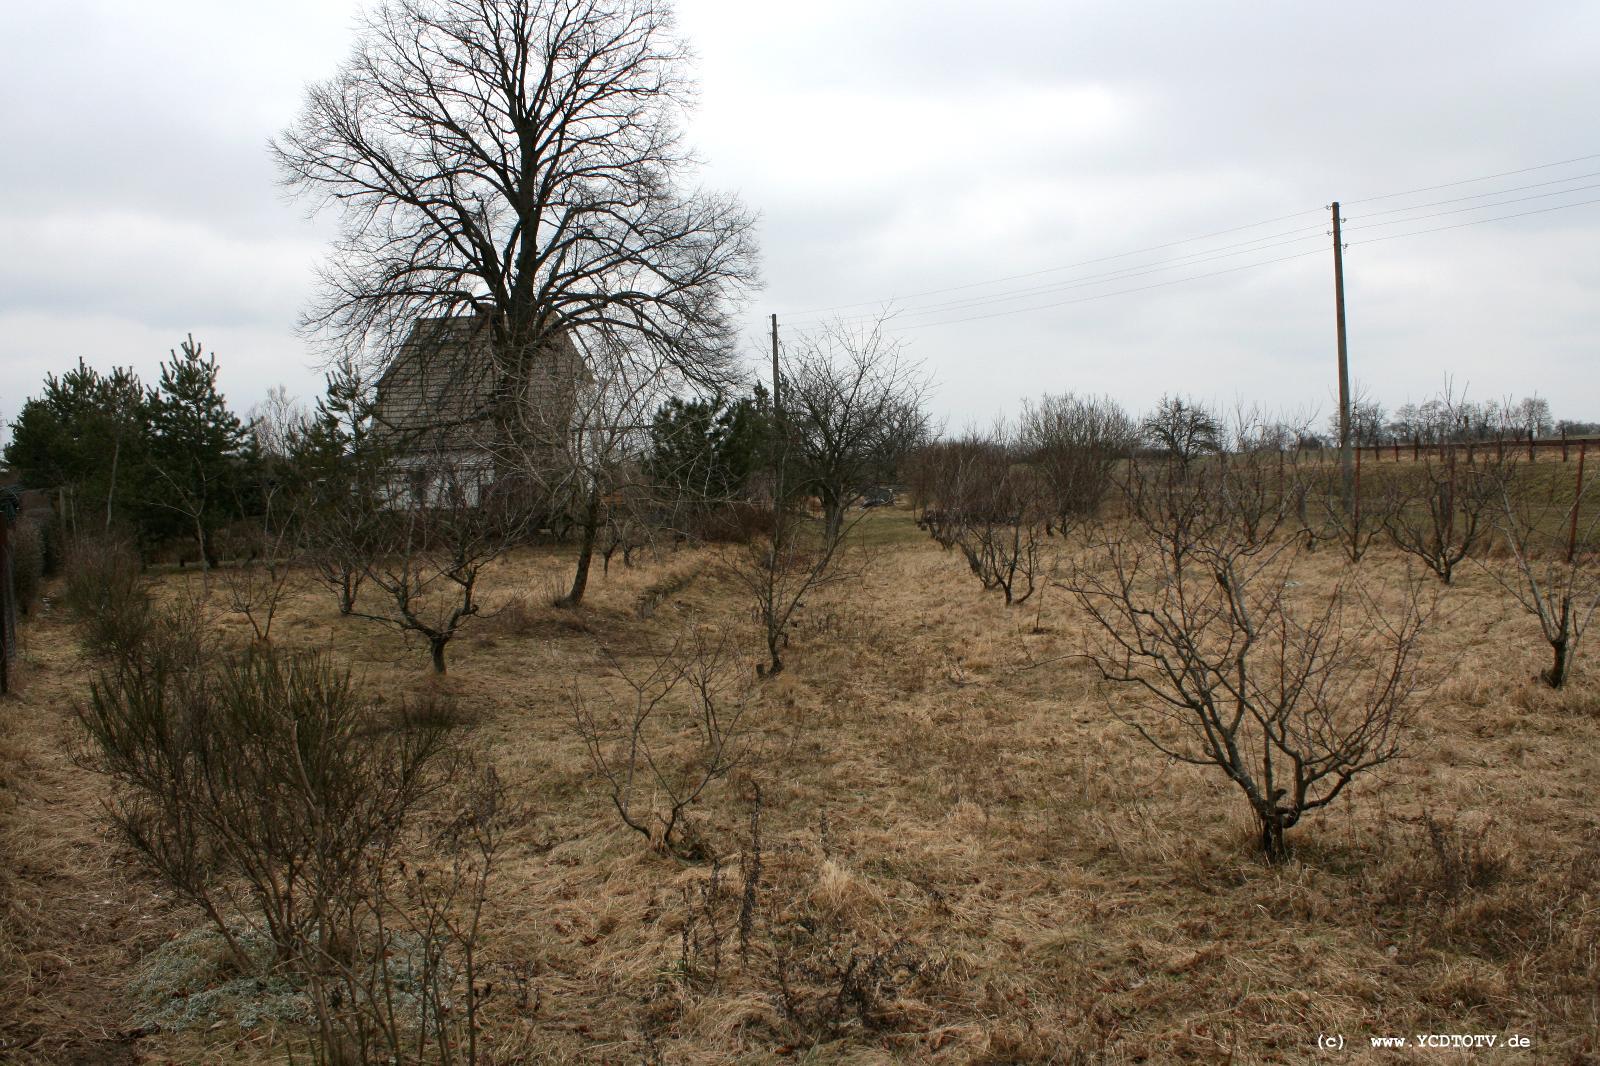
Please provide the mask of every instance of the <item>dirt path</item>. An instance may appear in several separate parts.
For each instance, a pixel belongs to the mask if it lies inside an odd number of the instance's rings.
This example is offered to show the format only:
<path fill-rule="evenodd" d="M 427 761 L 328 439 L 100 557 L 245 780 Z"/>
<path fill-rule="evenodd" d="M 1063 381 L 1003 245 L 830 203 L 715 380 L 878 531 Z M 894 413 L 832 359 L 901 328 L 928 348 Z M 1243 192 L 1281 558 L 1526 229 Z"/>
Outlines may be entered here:
<path fill-rule="evenodd" d="M 85 689 L 86 677 L 72 640 L 56 619 L 36 619 L 22 664 L 23 690 L 0 702 L 0 1062 L 26 1064 L 117 1064 L 141 1061 L 120 990 L 137 958 L 168 935 L 165 909 L 129 863 L 129 856 L 105 825 L 101 805 L 103 782 L 72 761 L 75 728 L 69 708 Z"/>

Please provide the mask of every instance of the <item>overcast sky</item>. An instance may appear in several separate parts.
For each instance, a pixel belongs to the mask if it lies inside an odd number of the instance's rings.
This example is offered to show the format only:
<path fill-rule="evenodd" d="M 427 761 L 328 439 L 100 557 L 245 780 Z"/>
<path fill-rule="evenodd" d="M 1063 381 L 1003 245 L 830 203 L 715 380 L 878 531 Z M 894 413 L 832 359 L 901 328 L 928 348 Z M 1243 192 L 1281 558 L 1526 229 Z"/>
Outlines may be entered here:
<path fill-rule="evenodd" d="M 1435 394 L 1449 374 L 1477 400 L 1539 392 L 1562 418 L 1600 418 L 1600 202 L 1364 245 L 1369 239 L 1600 199 L 1600 3 L 1384 3 L 1100 2 L 817 1 L 798 7 L 683 0 L 679 24 L 698 52 L 699 105 L 689 127 L 709 185 L 736 191 L 760 214 L 765 288 L 750 305 L 747 348 L 754 366 L 767 313 L 778 312 L 786 336 L 823 317 L 901 308 L 890 324 L 936 379 L 935 409 L 954 428 L 991 417 L 1042 391 L 1107 393 L 1140 410 L 1167 392 L 1328 413 L 1336 396 L 1331 260 L 1322 205 L 1343 199 L 1352 374 L 1389 406 Z M 319 357 L 293 329 L 331 228 L 281 199 L 265 143 L 296 116 L 306 82 L 330 75 L 349 47 L 355 2 L 292 0 L 259 5 L 151 1 L 8 6 L 0 23 L 0 235 L 0 418 L 11 418 L 45 375 L 76 363 L 135 366 L 146 378 L 188 332 L 218 354 L 230 403 L 244 411 L 278 383 L 307 400 L 321 388 Z M 1105 258 L 1290 215 L 1273 223 L 1124 258 Z M 1539 170 L 1400 197 L 1372 197 L 1540 166 Z"/>

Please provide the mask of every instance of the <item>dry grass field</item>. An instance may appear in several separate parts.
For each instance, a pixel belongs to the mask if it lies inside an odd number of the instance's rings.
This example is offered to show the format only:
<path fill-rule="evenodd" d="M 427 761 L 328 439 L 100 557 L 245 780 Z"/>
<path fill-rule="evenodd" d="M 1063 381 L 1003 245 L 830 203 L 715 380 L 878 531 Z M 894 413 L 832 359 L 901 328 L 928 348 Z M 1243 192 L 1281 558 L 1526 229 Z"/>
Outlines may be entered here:
<path fill-rule="evenodd" d="M 1263 864 L 1239 791 L 1214 771 L 1170 763 L 1109 712 L 1137 694 L 1108 687 L 1080 657 L 1088 634 L 1080 610 L 1056 587 L 1009 610 L 915 527 L 907 511 L 874 513 L 857 529 L 872 564 L 806 599 L 780 676 L 755 680 L 758 627 L 714 548 L 681 549 L 597 576 L 582 610 L 548 608 L 571 561 L 556 551 L 527 550 L 497 564 L 486 579 L 490 610 L 449 647 L 450 674 L 431 678 L 425 649 L 362 620 L 338 617 L 332 596 L 299 576 L 272 634 L 278 645 L 327 649 L 370 692 L 454 697 L 465 739 L 495 765 L 521 808 L 489 895 L 485 1045 L 493 1063 L 1291 1063 L 1325 1061 L 1600 1063 L 1600 651 L 1588 648 L 1568 689 L 1553 693 L 1534 679 L 1548 654 L 1535 625 L 1481 567 L 1469 563 L 1439 602 L 1421 652 L 1427 683 L 1403 759 L 1355 782 L 1345 796 L 1290 831 L 1291 860 Z M 155 1026 L 148 959 L 203 921 L 162 894 L 104 822 L 105 781 L 77 765 L 73 703 L 84 698 L 91 674 L 64 611 L 47 609 L 27 626 L 22 692 L 0 704 L 0 1060 L 22 1063 L 281 1062 L 287 1022 L 204 1015 L 188 1027 Z M 623 825 L 593 775 L 569 708 L 575 686 L 593 706 L 622 696 L 613 665 L 639 671 L 692 625 L 723 632 L 749 651 L 748 759 L 691 810 L 704 861 L 682 862 Z M 1370 1051 L 1372 1035 L 1522 1034 L 1527 1049 Z M 1297 557 L 1295 579 L 1309 590 L 1330 584 L 1347 564 L 1332 548 Z M 1396 587 L 1407 568 L 1393 549 L 1376 546 L 1359 567 L 1369 588 Z M 221 639 L 243 645 L 251 631 L 216 599 L 209 610 Z M 1343 1035 L 1344 1053 L 1319 1051 L 1318 1035 Z M 166 573 L 158 585 L 172 596 L 185 579 Z M 759 877 L 752 878 L 752 823 L 759 842 Z"/>

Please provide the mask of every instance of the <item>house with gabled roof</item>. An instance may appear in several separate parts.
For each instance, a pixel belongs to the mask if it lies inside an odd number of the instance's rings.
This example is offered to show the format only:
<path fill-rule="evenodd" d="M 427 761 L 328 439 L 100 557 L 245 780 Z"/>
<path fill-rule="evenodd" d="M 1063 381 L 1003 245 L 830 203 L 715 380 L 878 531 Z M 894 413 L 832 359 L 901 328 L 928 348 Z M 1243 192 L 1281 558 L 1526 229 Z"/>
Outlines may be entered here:
<path fill-rule="evenodd" d="M 569 330 L 558 330 L 526 360 L 514 360 L 497 352 L 487 320 L 478 314 L 427 317 L 418 321 L 378 381 L 374 401 L 375 442 L 387 453 L 392 470 L 388 498 L 397 505 L 437 499 L 441 493 L 459 491 L 473 504 L 488 485 L 544 464 L 557 464 L 566 452 L 579 390 L 592 376 Z"/>

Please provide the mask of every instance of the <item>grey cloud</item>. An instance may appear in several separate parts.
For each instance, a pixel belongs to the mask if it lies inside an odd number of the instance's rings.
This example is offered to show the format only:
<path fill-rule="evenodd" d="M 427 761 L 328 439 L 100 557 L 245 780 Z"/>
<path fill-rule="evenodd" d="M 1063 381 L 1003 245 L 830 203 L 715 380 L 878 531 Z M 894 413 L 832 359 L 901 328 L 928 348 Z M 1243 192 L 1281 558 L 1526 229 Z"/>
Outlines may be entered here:
<path fill-rule="evenodd" d="M 681 0 L 681 24 L 701 55 L 702 98 L 688 133 L 708 161 L 706 183 L 737 191 L 761 216 L 767 285 L 746 316 L 752 367 L 758 367 L 767 312 L 782 312 L 786 331 L 817 315 L 802 312 L 914 293 L 1079 262 L 1343 200 L 1350 219 L 1406 200 L 1359 204 L 1360 198 L 1600 151 L 1589 130 L 1600 107 L 1600 6 L 1566 0 L 1518 8 L 1500 3 L 1351 3 L 1336 8 L 1253 2 L 1014 2 L 979 8 L 957 0 L 821 0 L 798 11 L 717 0 Z M 1 113 L 0 215 L 9 254 L 0 268 L 0 415 L 76 355 L 150 368 L 190 328 L 216 348 L 240 408 L 281 379 L 304 396 L 318 387 L 314 354 L 292 329 L 329 231 L 280 199 L 264 143 L 294 116 L 306 81 L 331 75 L 348 47 L 352 3 L 237 7 L 189 2 L 32 9 L 16 14 L 0 52 L 12 104 Z M 954 424 L 987 417 L 1044 388 L 1108 392 L 1139 408 L 1167 390 L 1287 406 L 1331 406 L 1331 282 L 1325 253 L 1258 269 L 1022 314 L 902 333 L 941 384 L 937 407 Z M 1352 356 L 1357 375 L 1391 404 L 1428 395 L 1451 372 L 1481 396 L 1542 391 L 1563 417 L 1600 417 L 1596 361 L 1599 206 L 1372 245 L 1353 227 L 1349 260 Z M 1127 288 L 1209 269 L 1200 267 L 1128 282 Z M 1300 218 L 1318 238 L 1322 215 Z M 1005 291 L 1002 284 L 949 297 Z M 1061 291 L 1063 300 L 1105 289 Z"/>

